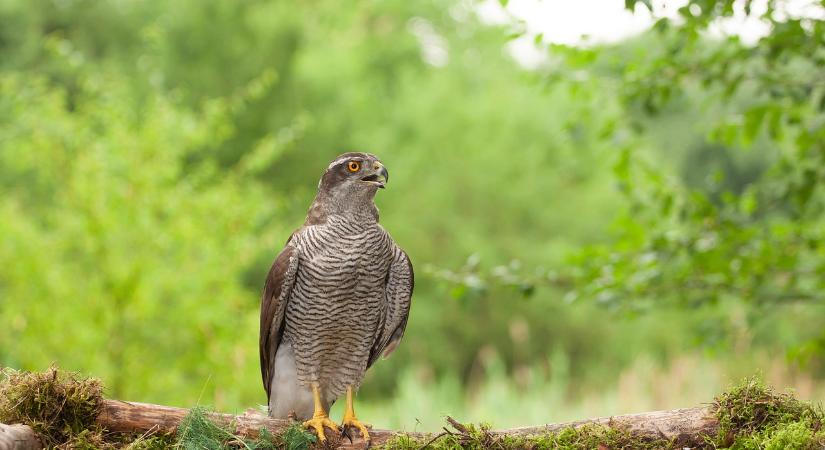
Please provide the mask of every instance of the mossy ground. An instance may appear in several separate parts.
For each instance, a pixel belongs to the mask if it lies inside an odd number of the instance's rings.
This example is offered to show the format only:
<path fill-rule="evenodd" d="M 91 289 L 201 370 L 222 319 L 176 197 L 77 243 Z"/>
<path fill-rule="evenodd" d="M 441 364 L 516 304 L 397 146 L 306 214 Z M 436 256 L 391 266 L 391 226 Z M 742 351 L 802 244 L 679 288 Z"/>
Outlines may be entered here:
<path fill-rule="evenodd" d="M 61 371 L 54 367 L 42 372 L 25 372 L 8 369 L 0 369 L 0 423 L 22 423 L 30 426 L 40 435 L 42 442 L 50 449 L 115 449 L 148 450 L 168 448 L 173 441 L 168 436 L 156 435 L 130 435 L 109 433 L 96 424 L 95 420 L 101 408 L 103 386 L 99 379 L 81 377 L 75 373 Z"/>
<path fill-rule="evenodd" d="M 324 445 L 297 424 L 276 436 L 263 429 L 256 440 L 244 439 L 234 435 L 228 427 L 221 426 L 209 420 L 208 411 L 201 407 L 194 407 L 181 424 L 176 435 L 128 435 L 111 433 L 94 423 L 101 406 L 103 388 L 99 380 L 82 377 L 52 368 L 40 373 L 27 373 L 6 369 L 0 372 L 0 423 L 25 423 L 35 429 L 49 448 L 62 449 L 119 449 L 148 450 L 172 448 L 195 450 L 245 449 L 250 450 L 284 449 L 293 450 L 335 448 L 340 438 L 332 436 Z M 713 410 L 720 424 L 716 436 L 701 436 L 698 448 L 750 450 L 796 449 L 801 450 L 825 449 L 825 415 L 821 407 L 801 401 L 786 393 L 777 393 L 756 378 L 746 380 L 714 399 Z M 592 425 L 529 437 L 504 436 L 493 433 L 488 425 L 465 425 L 448 418 L 451 429 L 422 441 L 402 434 L 381 447 L 388 450 L 402 450 L 428 448 L 438 450 L 475 449 L 590 449 L 607 450 L 630 449 L 675 449 L 683 446 L 662 438 L 638 436 L 620 427 Z"/>
<path fill-rule="evenodd" d="M 593 449 L 604 450 L 637 449 L 641 450 L 675 448 L 670 440 L 636 436 L 624 429 L 595 425 L 565 429 L 559 432 L 526 437 L 504 436 L 493 433 L 488 426 L 465 425 L 452 423 L 455 430 L 436 435 L 428 440 L 413 439 L 408 436 L 400 436 L 383 445 L 386 450 L 415 450 L 423 448 L 438 450 L 456 450 L 460 449 L 479 450 L 486 449 L 509 450 L 532 450 L 555 449 L 564 450 Z"/>
<path fill-rule="evenodd" d="M 825 416 L 821 405 L 816 405 L 798 400 L 789 393 L 777 393 L 756 378 L 746 380 L 717 397 L 714 402 L 714 411 L 719 421 L 718 435 L 708 441 L 716 448 L 747 449 L 825 449 L 825 431 L 823 427 Z"/>

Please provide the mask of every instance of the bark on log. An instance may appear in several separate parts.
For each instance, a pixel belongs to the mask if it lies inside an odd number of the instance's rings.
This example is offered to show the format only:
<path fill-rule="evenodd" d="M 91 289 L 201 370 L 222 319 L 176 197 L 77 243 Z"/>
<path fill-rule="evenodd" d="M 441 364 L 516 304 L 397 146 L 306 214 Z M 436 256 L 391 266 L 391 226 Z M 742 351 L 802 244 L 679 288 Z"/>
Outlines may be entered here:
<path fill-rule="evenodd" d="M 24 425 L 17 424 L 13 425 L 7 425 L 0 423 L 0 450 L 41 450 L 42 444 L 37 435 L 31 427 Z"/>
<path fill-rule="evenodd" d="M 118 432 L 132 432 L 143 433 L 147 432 L 174 433 L 183 417 L 188 413 L 188 409 L 135 402 L 129 402 L 113 400 L 104 400 L 102 412 L 98 417 L 98 423 L 108 430 Z M 236 415 L 221 413 L 211 413 L 210 418 L 218 423 L 232 426 L 236 435 L 253 438 L 257 437 L 261 428 L 265 428 L 274 434 L 282 432 L 293 423 L 287 420 L 273 419 L 259 413 L 246 413 L 242 415 Z M 381 445 L 398 433 L 394 431 L 382 430 L 370 430 L 372 445 Z M 358 432 L 351 432 L 352 442 L 345 438 L 339 443 L 339 448 L 346 449 L 357 449 L 364 448 L 364 443 Z M 328 436 L 332 439 L 337 437 L 337 433 L 327 430 Z M 424 437 L 422 433 L 416 436 Z"/>
<path fill-rule="evenodd" d="M 495 430 L 493 434 L 528 436 L 557 431 L 570 427 L 579 427 L 591 424 L 598 424 L 619 427 L 625 427 L 636 434 L 672 439 L 685 446 L 692 446 L 701 443 L 703 435 L 715 435 L 718 424 L 707 407 L 699 407 L 623 415 L 570 422 L 501 430 Z M 139 432 L 156 431 L 166 433 L 174 432 L 179 422 L 188 413 L 187 409 L 141 403 L 105 400 L 103 411 L 98 419 L 100 424 L 111 431 L 130 432 Z M 289 421 L 272 419 L 260 414 L 247 414 L 236 416 L 229 414 L 213 413 L 212 418 L 220 423 L 234 425 L 236 434 L 255 438 L 262 427 L 274 433 L 279 433 L 290 425 Z M 374 429 L 370 431 L 373 445 L 380 445 L 398 434 L 397 431 Z M 363 448 L 363 443 L 358 432 L 351 433 L 353 442 L 343 438 L 340 448 Z M 422 433 L 406 433 L 419 439 L 428 439 L 430 435 Z"/>
<path fill-rule="evenodd" d="M 559 431 L 566 428 L 572 427 L 576 428 L 591 424 L 597 424 L 615 427 L 624 427 L 635 434 L 668 439 L 674 439 L 677 444 L 686 447 L 691 447 L 702 443 L 702 435 L 715 435 L 718 429 L 718 422 L 708 407 L 698 407 L 630 414 L 570 422 L 497 431 L 496 434 L 519 435 L 526 436 Z"/>
<path fill-rule="evenodd" d="M 570 422 L 492 431 L 497 435 L 508 435 L 527 436 L 559 431 L 566 428 L 597 424 L 625 428 L 636 434 L 675 440 L 680 446 L 691 447 L 702 443 L 702 435 L 715 435 L 718 424 L 708 408 L 701 407 L 623 415 Z M 115 400 L 104 400 L 102 410 L 97 420 L 101 426 L 113 432 L 144 433 L 174 433 L 183 417 L 188 413 L 187 409 L 167 406 Z M 239 415 L 212 413 L 210 418 L 219 423 L 232 426 L 237 435 L 254 438 L 262 427 L 273 433 L 279 433 L 292 424 L 288 421 L 272 419 L 258 413 L 248 413 Z M 20 425 L 0 425 L 0 450 L 38 450 L 42 448 L 36 434 L 28 427 Z M 328 431 L 328 437 L 342 449 L 361 449 L 365 446 L 358 432 L 352 432 L 352 442 L 345 438 L 339 440 L 336 432 Z M 374 429 L 370 431 L 373 445 L 381 445 L 400 432 Z M 422 433 L 405 433 L 418 439 L 428 440 L 435 435 Z M 19 437 L 4 441 L 4 430 L 7 436 Z"/>

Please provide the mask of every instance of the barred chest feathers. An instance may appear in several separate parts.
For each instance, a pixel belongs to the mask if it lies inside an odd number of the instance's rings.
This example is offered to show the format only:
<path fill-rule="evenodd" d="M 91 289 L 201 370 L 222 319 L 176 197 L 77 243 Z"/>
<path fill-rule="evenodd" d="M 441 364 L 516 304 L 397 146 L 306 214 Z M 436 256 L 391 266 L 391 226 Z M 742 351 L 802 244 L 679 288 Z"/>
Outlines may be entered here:
<path fill-rule="evenodd" d="M 359 223 L 336 217 L 323 224 L 305 228 L 292 239 L 299 253 L 300 267 L 286 312 L 286 326 L 283 339 L 294 347 L 298 380 L 306 385 L 317 381 L 326 387 L 331 398 L 342 394 L 348 385 L 358 386 L 365 373 L 370 351 L 382 323 L 386 279 L 393 259 L 393 242 L 380 225 Z"/>

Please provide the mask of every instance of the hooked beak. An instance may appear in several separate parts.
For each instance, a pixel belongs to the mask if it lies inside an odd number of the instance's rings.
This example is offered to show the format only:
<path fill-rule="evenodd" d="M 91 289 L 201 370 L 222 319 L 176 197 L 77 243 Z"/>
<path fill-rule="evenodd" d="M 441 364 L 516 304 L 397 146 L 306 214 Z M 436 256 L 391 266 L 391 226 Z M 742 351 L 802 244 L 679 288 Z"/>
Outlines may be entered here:
<path fill-rule="evenodd" d="M 388 177 L 389 177 L 387 169 L 379 162 L 375 162 L 373 166 L 374 171 L 373 174 L 367 176 L 361 179 L 361 181 L 372 183 L 376 184 L 379 188 L 385 188 L 385 185 L 388 181 Z"/>

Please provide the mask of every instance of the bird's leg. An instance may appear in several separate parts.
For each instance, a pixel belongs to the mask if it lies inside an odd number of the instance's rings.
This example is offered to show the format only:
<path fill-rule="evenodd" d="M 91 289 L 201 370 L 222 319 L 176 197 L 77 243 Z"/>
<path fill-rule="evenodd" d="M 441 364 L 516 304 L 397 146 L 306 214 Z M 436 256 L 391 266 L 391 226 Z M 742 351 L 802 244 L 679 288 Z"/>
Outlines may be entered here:
<path fill-rule="evenodd" d="M 312 388 L 314 404 L 314 410 L 313 417 L 303 423 L 303 426 L 307 428 L 313 428 L 316 432 L 320 441 L 325 441 L 326 437 L 324 433 L 324 426 L 337 431 L 337 425 L 329 419 L 327 412 L 323 408 L 320 396 L 320 388 L 318 383 L 313 383 Z"/>
<path fill-rule="evenodd" d="M 353 390 L 352 386 L 347 387 L 346 406 L 341 428 L 346 431 L 346 427 L 351 426 L 355 427 L 360 430 L 362 437 L 369 447 L 370 437 L 367 428 L 363 423 L 359 421 L 355 415 L 353 403 Z"/>

